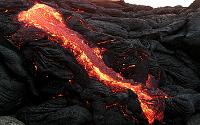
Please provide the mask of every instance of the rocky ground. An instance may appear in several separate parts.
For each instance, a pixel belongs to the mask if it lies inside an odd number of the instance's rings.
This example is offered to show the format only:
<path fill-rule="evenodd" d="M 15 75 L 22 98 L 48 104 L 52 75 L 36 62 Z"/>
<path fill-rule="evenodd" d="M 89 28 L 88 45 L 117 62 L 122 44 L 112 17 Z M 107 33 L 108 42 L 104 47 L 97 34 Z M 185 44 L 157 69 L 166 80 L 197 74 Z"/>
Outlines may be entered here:
<path fill-rule="evenodd" d="M 143 6 L 127 4 L 123 2 L 102 2 L 83 0 L 69 0 L 61 1 L 42 0 L 41 2 L 54 7 L 62 13 L 68 26 L 81 35 L 88 41 L 91 48 L 96 47 L 107 49 L 103 55 L 103 59 L 107 66 L 122 74 L 126 78 L 145 84 L 149 73 L 153 77 L 152 81 L 162 90 L 170 96 L 165 101 L 165 110 L 163 122 L 155 122 L 154 125 L 196 125 L 200 124 L 200 56 L 200 8 L 200 1 L 196 0 L 191 6 L 187 8 L 179 6 L 173 7 L 154 8 L 147 6 Z M 34 2 L 23 0 L 0 0 L 0 104 L 0 124 L 5 125 L 73 125 L 144 125 L 149 124 L 142 114 L 137 95 L 130 91 L 114 93 L 107 87 L 95 79 L 88 78 L 87 74 L 84 69 L 77 63 L 73 54 L 56 43 L 53 43 L 46 33 L 34 28 L 30 28 L 24 29 L 16 18 L 17 14 L 21 11 L 26 10 L 32 6 Z M 133 67 L 129 66 L 136 65 Z"/>

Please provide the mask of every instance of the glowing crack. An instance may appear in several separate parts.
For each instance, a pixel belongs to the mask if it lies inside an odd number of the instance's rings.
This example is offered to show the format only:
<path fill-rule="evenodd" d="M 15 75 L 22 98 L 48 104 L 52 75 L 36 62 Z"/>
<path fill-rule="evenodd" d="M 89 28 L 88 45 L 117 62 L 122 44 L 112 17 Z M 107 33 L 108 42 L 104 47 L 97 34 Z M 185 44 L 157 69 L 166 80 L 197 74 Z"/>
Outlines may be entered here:
<path fill-rule="evenodd" d="M 129 80 L 125 79 L 118 73 L 117 73 L 112 69 L 106 66 L 103 60 L 99 49 L 95 49 L 91 48 L 87 45 L 85 40 L 77 33 L 69 29 L 65 24 L 61 14 L 53 8 L 44 4 L 37 3 L 33 7 L 26 11 L 23 11 L 18 14 L 18 20 L 26 25 L 33 26 L 46 32 L 52 36 L 57 38 L 63 41 L 62 46 L 72 51 L 76 57 L 77 61 L 83 66 L 88 73 L 90 77 L 94 77 L 109 87 L 113 89 L 119 89 L 124 90 L 129 89 L 136 93 L 140 102 L 141 108 L 144 114 L 148 120 L 150 124 L 156 119 L 160 121 L 163 119 L 164 105 L 164 101 L 163 101 L 166 96 L 162 91 L 158 89 L 154 90 L 147 87 L 143 85 L 138 83 L 134 83 Z"/>

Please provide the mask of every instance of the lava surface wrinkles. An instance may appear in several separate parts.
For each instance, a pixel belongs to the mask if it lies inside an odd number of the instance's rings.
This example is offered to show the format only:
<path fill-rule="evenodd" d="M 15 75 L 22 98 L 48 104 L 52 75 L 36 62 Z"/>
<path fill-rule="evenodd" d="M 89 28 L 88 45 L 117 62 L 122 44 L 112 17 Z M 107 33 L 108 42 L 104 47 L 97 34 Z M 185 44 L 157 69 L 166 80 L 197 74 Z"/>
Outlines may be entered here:
<path fill-rule="evenodd" d="M 164 99 L 166 96 L 161 90 L 157 89 L 152 89 L 145 86 L 139 83 L 134 83 L 124 78 L 118 73 L 117 73 L 112 69 L 105 65 L 104 61 L 102 59 L 98 49 L 97 48 L 93 49 L 88 46 L 86 41 L 77 33 L 71 30 L 66 26 L 61 14 L 55 9 L 47 5 L 37 3 L 27 11 L 23 11 L 18 14 L 18 21 L 21 22 L 27 26 L 33 26 L 42 30 L 46 32 L 52 36 L 57 38 L 63 41 L 61 45 L 67 49 L 69 49 L 73 52 L 77 59 L 78 63 L 82 65 L 88 73 L 90 77 L 94 77 L 109 87 L 113 89 L 117 89 L 124 90 L 129 89 L 136 93 L 141 106 L 143 112 L 149 123 L 152 124 L 155 120 L 155 119 L 160 121 L 163 119 L 164 107 Z"/>

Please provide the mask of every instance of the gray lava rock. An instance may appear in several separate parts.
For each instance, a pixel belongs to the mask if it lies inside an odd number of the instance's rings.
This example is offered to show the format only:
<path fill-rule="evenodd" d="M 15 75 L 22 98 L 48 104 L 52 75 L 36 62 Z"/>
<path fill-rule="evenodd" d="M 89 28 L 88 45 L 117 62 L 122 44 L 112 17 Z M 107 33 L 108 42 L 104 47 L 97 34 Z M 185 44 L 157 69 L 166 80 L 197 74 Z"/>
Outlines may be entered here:
<path fill-rule="evenodd" d="M 26 125 L 24 123 L 20 121 L 13 117 L 7 116 L 0 116 L 0 125 Z"/>

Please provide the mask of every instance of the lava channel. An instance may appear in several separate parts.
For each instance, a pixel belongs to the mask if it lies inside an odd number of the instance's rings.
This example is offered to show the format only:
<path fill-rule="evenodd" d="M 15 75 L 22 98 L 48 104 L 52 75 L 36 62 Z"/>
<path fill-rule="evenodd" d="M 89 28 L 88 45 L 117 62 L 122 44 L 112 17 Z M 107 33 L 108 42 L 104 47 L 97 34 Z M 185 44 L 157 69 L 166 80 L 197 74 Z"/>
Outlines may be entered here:
<path fill-rule="evenodd" d="M 113 89 L 118 89 L 125 90 L 129 89 L 136 93 L 141 106 L 142 111 L 150 124 L 157 120 L 161 121 L 163 119 L 164 107 L 164 99 L 166 96 L 161 90 L 157 89 L 153 89 L 149 88 L 142 84 L 133 82 L 127 79 L 123 78 L 120 74 L 116 72 L 105 64 L 101 57 L 96 54 L 96 49 L 91 48 L 87 45 L 87 41 L 82 38 L 77 32 L 73 31 L 66 26 L 61 14 L 55 9 L 49 6 L 44 4 L 36 3 L 35 5 L 26 11 L 23 11 L 18 14 L 18 21 L 21 22 L 27 26 L 33 26 L 44 31 L 45 32 L 58 39 L 62 40 L 61 45 L 67 49 L 70 49 L 74 54 L 78 63 L 82 65 L 85 69 L 90 77 L 94 77 L 96 78 L 107 86 Z"/>

